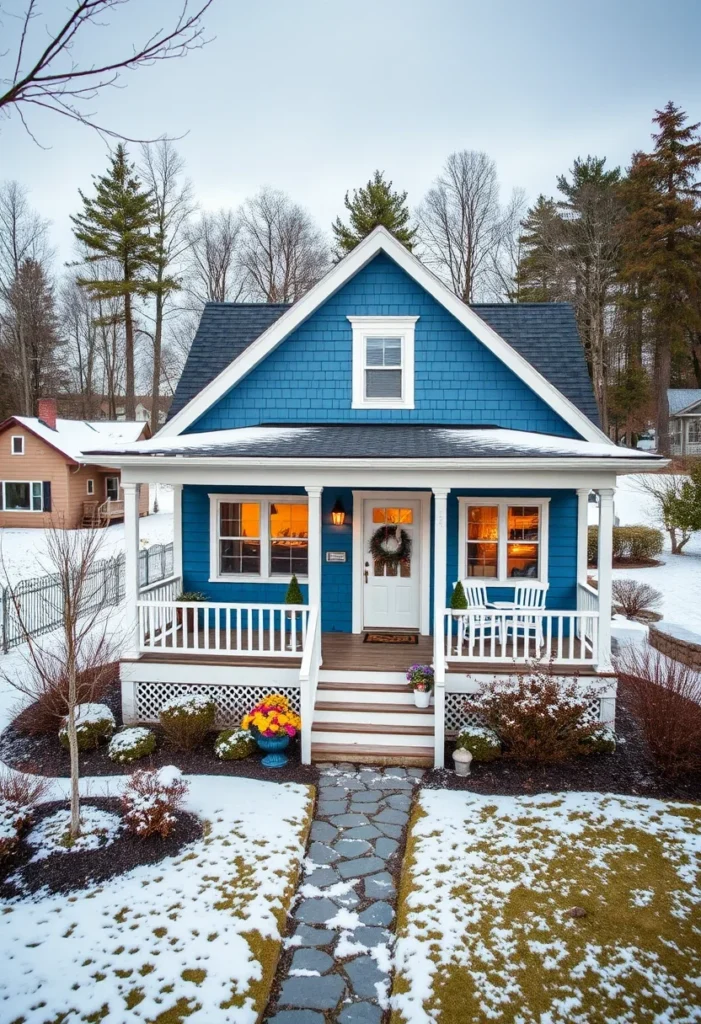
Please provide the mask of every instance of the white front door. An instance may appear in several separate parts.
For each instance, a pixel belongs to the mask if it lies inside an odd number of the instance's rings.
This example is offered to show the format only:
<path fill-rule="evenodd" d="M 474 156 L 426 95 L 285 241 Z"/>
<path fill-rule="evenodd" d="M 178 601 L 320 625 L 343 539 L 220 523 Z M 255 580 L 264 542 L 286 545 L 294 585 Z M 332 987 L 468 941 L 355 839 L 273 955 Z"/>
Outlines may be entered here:
<path fill-rule="evenodd" d="M 363 561 L 363 628 L 418 629 L 420 624 L 420 555 L 419 548 L 421 537 L 420 522 L 421 502 L 412 500 L 395 500 L 388 498 L 364 499 Z M 376 533 L 388 551 L 398 546 L 403 531 L 411 544 L 410 555 L 397 564 L 386 564 L 381 557 L 373 558 L 371 551 L 371 542 Z"/>

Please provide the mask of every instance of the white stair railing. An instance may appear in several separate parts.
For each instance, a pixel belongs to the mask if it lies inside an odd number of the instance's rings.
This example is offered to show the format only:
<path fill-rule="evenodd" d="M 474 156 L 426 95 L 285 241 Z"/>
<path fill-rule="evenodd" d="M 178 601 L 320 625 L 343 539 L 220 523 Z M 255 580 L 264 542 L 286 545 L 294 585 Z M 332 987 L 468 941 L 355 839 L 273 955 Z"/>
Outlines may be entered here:
<path fill-rule="evenodd" d="M 311 742 L 314 714 L 321 661 L 321 636 L 318 606 L 314 605 L 309 611 L 306 636 L 300 669 L 300 701 L 302 725 L 301 730 L 301 759 L 303 764 L 311 764 Z"/>
<path fill-rule="evenodd" d="M 434 767 L 439 768 L 444 767 L 445 734 L 445 677 L 446 663 L 443 639 L 440 631 L 436 626 L 433 645 L 434 651 L 433 659 L 434 677 Z"/>

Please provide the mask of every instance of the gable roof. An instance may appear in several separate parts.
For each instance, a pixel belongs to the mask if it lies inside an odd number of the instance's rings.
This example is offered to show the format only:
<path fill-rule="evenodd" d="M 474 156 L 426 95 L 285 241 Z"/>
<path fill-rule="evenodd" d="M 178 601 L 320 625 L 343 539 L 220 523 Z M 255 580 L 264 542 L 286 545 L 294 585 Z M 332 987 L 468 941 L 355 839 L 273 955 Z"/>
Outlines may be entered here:
<path fill-rule="evenodd" d="M 181 403 L 179 385 L 170 419 L 158 434 L 162 436 L 174 436 L 186 429 L 255 367 L 318 308 L 382 251 L 439 302 L 482 343 L 530 387 L 550 407 L 587 440 L 611 443 L 591 417 L 490 325 L 486 305 L 484 317 L 464 303 L 383 227 L 377 227 L 298 301 L 278 314 L 267 329 L 247 345 L 194 395 L 190 394 L 189 371 L 184 380 Z M 552 349 L 553 361 L 562 364 L 570 355 L 556 345 Z M 196 352 L 193 356 L 193 367 L 201 361 Z M 581 351 L 573 363 L 582 365 Z M 578 371 L 575 364 L 570 373 L 575 376 Z M 540 362 L 548 362 L 543 351 Z M 577 337 L 578 352 L 582 348 Z"/>
<path fill-rule="evenodd" d="M 672 415 L 681 413 L 701 402 L 701 389 L 669 389 L 667 393 L 668 395 L 669 410 Z"/>
<path fill-rule="evenodd" d="M 82 452 L 92 449 L 101 444 L 113 445 L 138 441 L 147 425 L 143 422 L 127 421 L 96 421 L 74 420 L 57 418 L 55 430 L 36 417 L 14 416 L 0 424 L 0 432 L 15 423 L 29 430 L 73 462 L 82 462 Z"/>

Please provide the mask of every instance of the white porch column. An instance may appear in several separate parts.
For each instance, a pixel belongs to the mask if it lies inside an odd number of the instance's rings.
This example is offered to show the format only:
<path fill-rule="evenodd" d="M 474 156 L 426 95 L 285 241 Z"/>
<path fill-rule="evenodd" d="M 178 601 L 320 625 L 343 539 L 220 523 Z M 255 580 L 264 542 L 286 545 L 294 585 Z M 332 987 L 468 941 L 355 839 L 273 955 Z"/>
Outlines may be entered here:
<path fill-rule="evenodd" d="M 588 552 L 588 501 L 590 489 L 586 488 L 577 488 L 578 506 L 577 533 L 577 584 L 586 584 L 587 580 Z"/>
<path fill-rule="evenodd" d="M 611 488 L 599 489 L 598 568 L 599 623 L 597 669 L 604 671 L 611 669 L 611 633 L 612 587 L 613 530 L 614 496 L 615 490 Z"/>
<path fill-rule="evenodd" d="M 305 487 L 308 495 L 308 601 L 310 605 L 316 605 L 321 610 L 321 532 L 322 528 L 321 509 L 321 498 L 323 487 L 317 486 Z"/>
<path fill-rule="evenodd" d="M 182 557 L 182 484 L 173 484 L 173 575 L 181 578 L 181 591 L 184 589 L 182 585 L 183 564 Z"/>
<path fill-rule="evenodd" d="M 447 498 L 450 488 L 433 488 L 434 502 L 434 562 L 433 566 L 434 588 L 434 766 L 440 768 L 444 766 L 445 720 L 445 666 L 444 643 L 444 624 L 446 601 L 447 573 Z"/>
<path fill-rule="evenodd" d="M 139 505 L 140 484 L 123 483 L 125 546 L 125 634 L 124 657 L 129 658 L 136 658 L 139 654 L 137 608 L 139 593 Z"/>

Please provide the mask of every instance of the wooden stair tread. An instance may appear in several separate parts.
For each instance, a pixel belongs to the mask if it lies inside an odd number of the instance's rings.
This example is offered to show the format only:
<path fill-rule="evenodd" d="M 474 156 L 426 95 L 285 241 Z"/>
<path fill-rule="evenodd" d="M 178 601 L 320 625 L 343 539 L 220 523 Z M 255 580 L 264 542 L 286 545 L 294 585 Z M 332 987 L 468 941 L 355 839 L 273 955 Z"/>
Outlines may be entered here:
<path fill-rule="evenodd" d="M 376 747 L 359 744 L 346 745 L 342 744 L 312 743 L 312 761 L 346 761 L 363 762 L 375 764 L 390 764 L 423 767 L 433 765 L 434 751 L 432 747 L 398 747 L 385 748 L 381 750 Z"/>
<path fill-rule="evenodd" d="M 419 708 L 412 704 L 405 705 L 388 703 L 367 703 L 324 701 L 317 700 L 314 710 L 333 711 L 373 712 L 428 715 L 434 713 L 432 708 Z"/>
<path fill-rule="evenodd" d="M 314 722 L 312 728 L 312 732 L 332 732 L 374 734 L 387 734 L 389 726 L 358 723 Z M 398 726 L 390 730 L 394 734 L 419 735 L 433 736 L 435 729 L 431 726 Z"/>
<path fill-rule="evenodd" d="M 411 692 L 406 684 L 400 683 L 386 683 L 334 682 L 336 681 L 328 682 L 325 681 L 318 684 L 317 690 L 364 692 L 410 693 Z"/>

